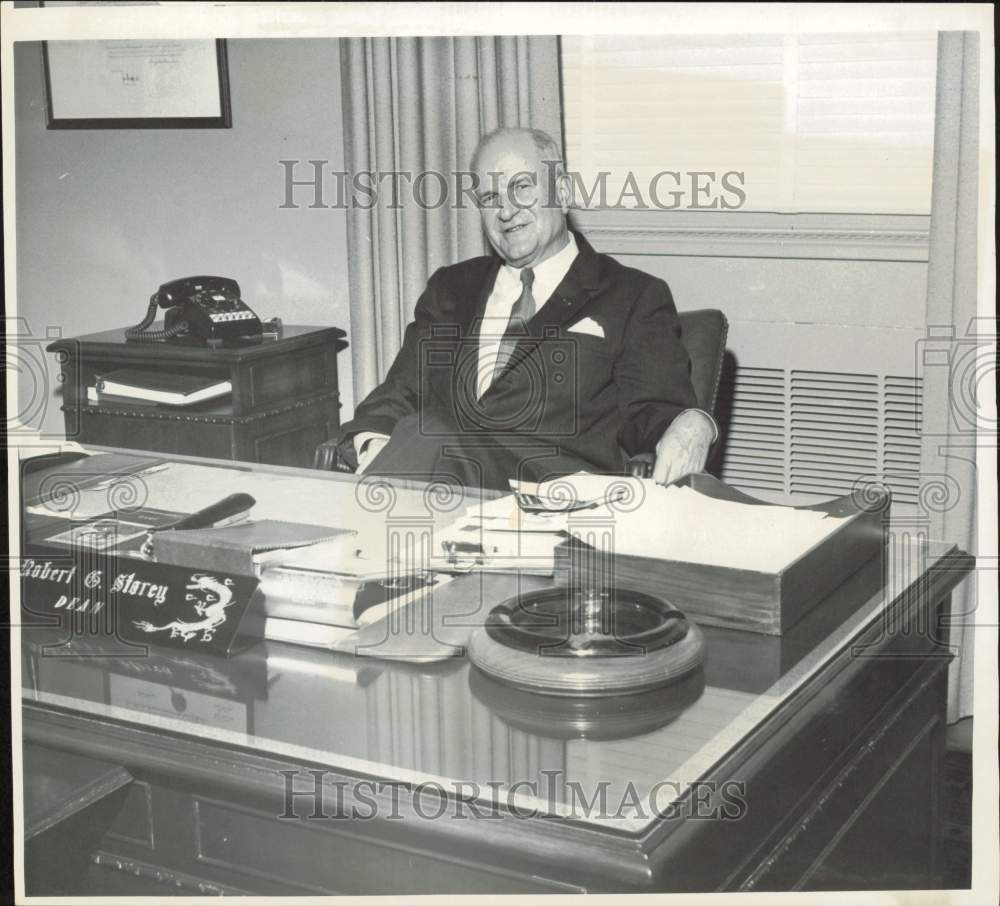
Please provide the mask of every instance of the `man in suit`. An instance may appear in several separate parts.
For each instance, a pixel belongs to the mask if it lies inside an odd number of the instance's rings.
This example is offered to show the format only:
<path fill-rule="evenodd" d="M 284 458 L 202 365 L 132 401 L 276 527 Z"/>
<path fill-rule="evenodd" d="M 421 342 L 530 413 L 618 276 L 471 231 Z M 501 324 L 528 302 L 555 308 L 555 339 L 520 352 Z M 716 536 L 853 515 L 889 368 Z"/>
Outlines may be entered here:
<path fill-rule="evenodd" d="M 595 252 L 583 237 L 569 230 L 567 218 L 572 191 L 554 140 L 536 129 L 500 129 L 482 138 L 472 162 L 483 226 L 496 255 L 475 258 L 434 272 L 418 302 L 402 347 L 383 383 L 368 395 L 338 436 L 339 458 L 361 473 L 447 479 L 464 485 L 508 489 L 508 479 L 537 481 L 578 471 L 621 473 L 624 453 L 655 452 L 654 479 L 666 483 L 703 468 L 717 429 L 710 415 L 696 408 L 688 355 L 681 341 L 678 317 L 666 283 Z"/>

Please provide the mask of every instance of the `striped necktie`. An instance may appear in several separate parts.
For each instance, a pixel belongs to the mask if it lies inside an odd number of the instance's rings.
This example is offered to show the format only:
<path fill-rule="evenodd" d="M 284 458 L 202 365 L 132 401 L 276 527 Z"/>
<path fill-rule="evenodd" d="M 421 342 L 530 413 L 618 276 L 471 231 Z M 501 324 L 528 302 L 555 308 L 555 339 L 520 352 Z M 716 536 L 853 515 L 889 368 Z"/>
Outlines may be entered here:
<path fill-rule="evenodd" d="M 492 379 L 494 383 L 506 367 L 515 348 L 519 337 L 526 333 L 525 326 L 535 313 L 535 301 L 531 291 L 534 279 L 534 272 L 529 266 L 521 270 L 520 278 L 522 285 L 521 294 L 513 306 L 508 324 L 500 344 Z"/>

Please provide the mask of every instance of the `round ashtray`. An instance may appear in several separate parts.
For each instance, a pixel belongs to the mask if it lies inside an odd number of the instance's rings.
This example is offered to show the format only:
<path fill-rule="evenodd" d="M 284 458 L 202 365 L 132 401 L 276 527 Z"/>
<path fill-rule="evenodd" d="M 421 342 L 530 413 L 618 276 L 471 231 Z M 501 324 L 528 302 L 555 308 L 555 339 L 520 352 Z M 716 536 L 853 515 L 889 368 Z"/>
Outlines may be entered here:
<path fill-rule="evenodd" d="M 469 682 L 473 696 L 502 721 L 515 729 L 545 738 L 568 739 L 617 740 L 648 734 L 667 726 L 696 701 L 704 692 L 704 671 L 699 666 L 668 684 L 637 693 L 624 693 L 597 697 L 593 696 L 550 695 L 511 687 L 476 669 L 470 671 Z"/>
<path fill-rule="evenodd" d="M 483 628 L 474 633 L 469 646 L 470 661 L 482 671 L 507 686 L 554 695 L 600 696 L 639 691 L 665 685 L 700 665 L 704 659 L 704 641 L 701 630 L 666 600 L 645 593 L 623 589 L 601 591 L 554 587 L 514 596 L 491 609 Z"/>

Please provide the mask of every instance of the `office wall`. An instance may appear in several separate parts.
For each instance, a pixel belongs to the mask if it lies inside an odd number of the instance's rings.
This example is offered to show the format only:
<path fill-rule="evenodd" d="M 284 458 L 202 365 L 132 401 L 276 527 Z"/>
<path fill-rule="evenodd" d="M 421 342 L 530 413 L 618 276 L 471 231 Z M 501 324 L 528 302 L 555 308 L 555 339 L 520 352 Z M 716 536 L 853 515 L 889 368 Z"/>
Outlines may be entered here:
<path fill-rule="evenodd" d="M 228 52 L 233 124 L 232 129 L 46 130 L 41 46 L 34 42 L 15 46 L 17 254 L 17 308 L 34 337 L 71 336 L 136 323 L 145 312 L 149 296 L 164 281 L 189 274 L 219 274 L 236 278 L 249 305 L 264 319 L 277 315 L 286 323 L 334 325 L 349 329 L 345 211 L 338 209 L 309 209 L 310 192 L 298 189 L 304 207 L 280 210 L 285 194 L 281 159 L 329 160 L 328 169 L 343 170 L 340 68 L 337 40 L 229 40 Z M 40 427 L 49 434 L 61 430 L 55 362 L 45 355 L 50 381 Z M 349 356 L 345 351 L 340 361 L 343 414 L 353 410 Z M 21 412 L 31 410 L 27 395 L 39 391 L 29 379 L 21 386 Z"/>

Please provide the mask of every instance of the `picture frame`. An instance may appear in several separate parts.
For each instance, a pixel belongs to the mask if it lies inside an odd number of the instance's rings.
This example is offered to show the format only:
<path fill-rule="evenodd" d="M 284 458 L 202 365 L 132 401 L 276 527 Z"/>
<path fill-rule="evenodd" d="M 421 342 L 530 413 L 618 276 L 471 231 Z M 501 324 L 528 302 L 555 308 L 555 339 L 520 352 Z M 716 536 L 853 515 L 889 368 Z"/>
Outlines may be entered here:
<path fill-rule="evenodd" d="M 165 40 L 68 41 L 42 41 L 47 129 L 64 129 L 230 128 L 232 124 L 226 43 L 225 39 Z"/>

